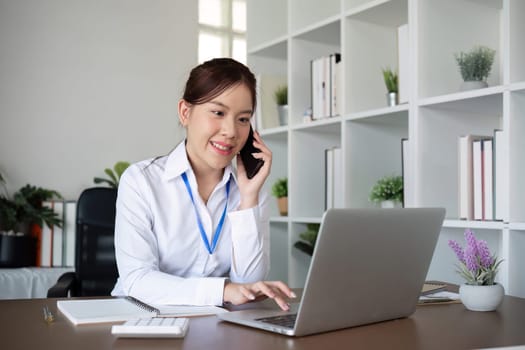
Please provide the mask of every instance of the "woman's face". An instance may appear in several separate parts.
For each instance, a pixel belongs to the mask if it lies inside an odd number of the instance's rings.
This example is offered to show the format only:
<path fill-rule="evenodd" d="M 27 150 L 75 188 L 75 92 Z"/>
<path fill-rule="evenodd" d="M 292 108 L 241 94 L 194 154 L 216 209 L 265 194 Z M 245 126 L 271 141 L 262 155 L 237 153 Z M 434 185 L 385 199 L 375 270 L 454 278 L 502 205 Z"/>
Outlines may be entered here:
<path fill-rule="evenodd" d="M 228 89 L 210 101 L 200 105 L 191 105 L 182 99 L 179 103 L 179 116 L 181 123 L 186 129 L 187 142 L 186 147 L 189 159 L 195 171 L 203 172 L 218 170 L 222 171 L 231 162 L 233 158 L 241 149 L 245 143 L 249 134 L 250 120 L 253 113 L 252 108 L 253 103 L 249 89 L 243 84 L 239 84 Z"/>

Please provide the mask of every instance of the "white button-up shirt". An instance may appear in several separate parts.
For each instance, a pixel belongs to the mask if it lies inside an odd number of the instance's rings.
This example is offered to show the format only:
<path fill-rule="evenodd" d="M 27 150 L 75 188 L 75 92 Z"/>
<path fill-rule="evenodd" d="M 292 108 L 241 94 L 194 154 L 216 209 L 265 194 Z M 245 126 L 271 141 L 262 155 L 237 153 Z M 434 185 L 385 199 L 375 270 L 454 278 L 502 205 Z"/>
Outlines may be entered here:
<path fill-rule="evenodd" d="M 265 279 L 269 268 L 269 218 L 267 205 L 268 195 L 264 190 L 260 193 L 258 207 L 237 211 L 240 201 L 240 194 L 231 165 L 225 168 L 223 180 L 215 187 L 206 205 L 198 194 L 196 179 L 186 154 L 185 142 L 181 142 L 169 155 L 136 163 L 130 166 L 121 177 L 118 192 L 115 231 L 115 247 L 119 278 L 111 295 L 129 295 L 152 304 L 222 305 L 225 278 L 238 283 L 254 282 Z M 193 194 L 194 200 L 210 244 L 224 209 L 226 198 L 226 184 L 230 179 L 230 190 L 226 216 L 214 254 L 210 255 L 205 246 L 198 225 L 195 210 L 181 175 L 186 172 Z"/>

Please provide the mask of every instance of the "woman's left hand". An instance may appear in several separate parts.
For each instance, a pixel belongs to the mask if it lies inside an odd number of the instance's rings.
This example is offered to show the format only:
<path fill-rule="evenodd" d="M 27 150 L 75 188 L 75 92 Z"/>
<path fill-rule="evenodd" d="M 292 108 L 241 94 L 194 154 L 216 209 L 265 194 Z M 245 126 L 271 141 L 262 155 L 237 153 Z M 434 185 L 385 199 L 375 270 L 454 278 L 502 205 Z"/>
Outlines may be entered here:
<path fill-rule="evenodd" d="M 248 179 L 241 157 L 237 155 L 237 164 L 238 172 L 237 177 L 241 198 L 239 209 L 245 209 L 255 207 L 258 203 L 258 195 L 263 185 L 271 170 L 272 156 L 272 152 L 265 144 L 257 131 L 254 131 L 254 141 L 253 145 L 261 151 L 257 153 L 253 153 L 253 156 L 258 159 L 262 159 L 264 163 L 257 173 L 253 178 Z"/>

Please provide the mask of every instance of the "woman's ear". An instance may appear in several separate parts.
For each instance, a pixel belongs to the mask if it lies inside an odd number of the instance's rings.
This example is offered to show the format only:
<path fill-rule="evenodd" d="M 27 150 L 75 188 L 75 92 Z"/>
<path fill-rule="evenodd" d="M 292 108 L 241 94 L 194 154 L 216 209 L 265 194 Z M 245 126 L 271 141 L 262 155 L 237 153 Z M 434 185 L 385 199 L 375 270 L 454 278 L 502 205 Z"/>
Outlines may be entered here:
<path fill-rule="evenodd" d="M 178 104 L 179 120 L 182 126 L 187 126 L 191 109 L 191 105 L 187 102 L 185 100 L 181 99 Z"/>

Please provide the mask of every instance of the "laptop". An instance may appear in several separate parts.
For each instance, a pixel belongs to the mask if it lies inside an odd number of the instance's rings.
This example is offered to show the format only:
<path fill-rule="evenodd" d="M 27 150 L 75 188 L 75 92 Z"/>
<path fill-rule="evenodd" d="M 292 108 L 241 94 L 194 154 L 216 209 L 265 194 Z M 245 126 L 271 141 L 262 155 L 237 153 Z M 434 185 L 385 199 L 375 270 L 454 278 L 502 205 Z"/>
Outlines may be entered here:
<path fill-rule="evenodd" d="M 414 313 L 427 273 L 444 219 L 445 212 L 444 208 L 366 209 L 347 209 L 329 209 L 323 215 L 316 244 L 300 302 L 291 305 L 290 311 L 265 308 L 245 309 L 216 315 L 222 320 L 291 336 L 302 336 L 406 317 Z"/>

